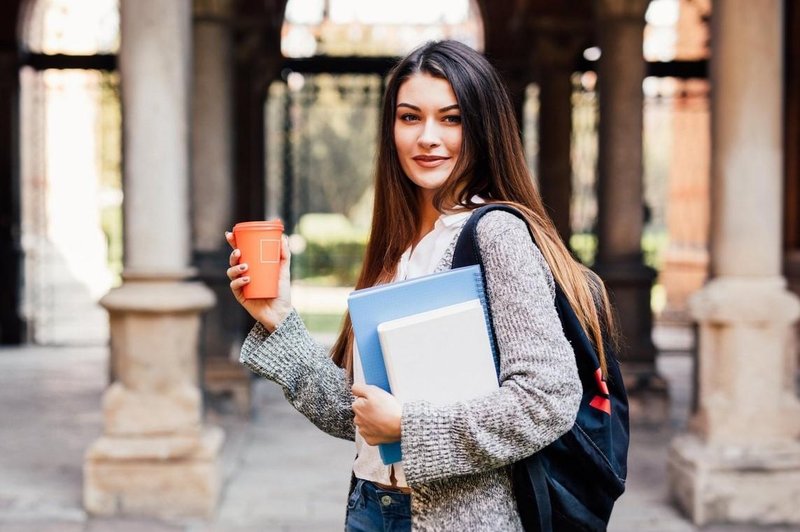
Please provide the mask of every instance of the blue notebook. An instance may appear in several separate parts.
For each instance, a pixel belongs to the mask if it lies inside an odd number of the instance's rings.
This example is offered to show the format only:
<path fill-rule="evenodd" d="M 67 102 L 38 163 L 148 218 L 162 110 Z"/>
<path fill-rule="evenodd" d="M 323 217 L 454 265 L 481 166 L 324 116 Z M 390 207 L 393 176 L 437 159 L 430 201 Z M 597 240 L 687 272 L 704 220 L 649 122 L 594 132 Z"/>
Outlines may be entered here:
<path fill-rule="evenodd" d="M 348 308 L 366 382 L 391 392 L 382 353 L 377 327 L 384 322 L 476 299 L 483 305 L 496 369 L 499 365 L 490 326 L 480 266 L 475 265 L 450 270 L 405 281 L 354 291 L 348 297 Z M 378 445 L 383 463 L 387 465 L 402 461 L 400 442 Z"/>

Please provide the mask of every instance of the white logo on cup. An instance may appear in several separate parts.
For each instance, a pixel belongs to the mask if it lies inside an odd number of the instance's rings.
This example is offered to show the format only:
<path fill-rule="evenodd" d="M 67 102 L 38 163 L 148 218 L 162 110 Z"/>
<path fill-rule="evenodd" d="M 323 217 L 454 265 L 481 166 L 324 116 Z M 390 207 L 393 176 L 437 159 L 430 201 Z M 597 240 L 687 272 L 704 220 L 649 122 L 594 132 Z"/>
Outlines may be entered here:
<path fill-rule="evenodd" d="M 281 241 L 278 239 L 260 239 L 260 263 L 279 263 L 280 259 L 280 245 Z M 274 256 L 278 259 L 271 260 L 264 257 Z"/>

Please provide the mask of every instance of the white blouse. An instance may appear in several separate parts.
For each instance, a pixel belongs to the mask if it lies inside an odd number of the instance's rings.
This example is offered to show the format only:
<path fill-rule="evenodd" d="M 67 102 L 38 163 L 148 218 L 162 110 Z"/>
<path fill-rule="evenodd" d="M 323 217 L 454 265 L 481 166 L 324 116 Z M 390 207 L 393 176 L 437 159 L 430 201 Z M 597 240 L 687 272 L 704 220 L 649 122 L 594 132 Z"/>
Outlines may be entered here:
<path fill-rule="evenodd" d="M 470 212 L 460 209 L 444 213 L 437 219 L 432 230 L 422 238 L 412 252 L 410 246 L 401 256 L 393 283 L 434 273 L 448 247 L 470 216 Z M 392 466 L 384 465 L 381 460 L 378 447 L 367 444 L 356 429 L 356 445 L 357 455 L 353 468 L 354 473 L 357 478 L 392 486 L 391 475 Z M 354 383 L 364 384 L 365 380 L 357 346 L 354 345 Z M 402 462 L 394 465 L 394 475 L 397 487 L 407 487 Z M 479 197 L 473 197 L 473 203 L 483 203 Z"/>

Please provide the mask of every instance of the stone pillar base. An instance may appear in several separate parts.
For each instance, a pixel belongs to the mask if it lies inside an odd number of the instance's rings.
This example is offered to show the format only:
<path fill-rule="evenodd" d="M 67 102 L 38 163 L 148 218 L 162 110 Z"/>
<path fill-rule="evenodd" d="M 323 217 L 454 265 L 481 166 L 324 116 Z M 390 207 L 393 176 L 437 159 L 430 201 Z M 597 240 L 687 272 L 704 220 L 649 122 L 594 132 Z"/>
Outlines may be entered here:
<path fill-rule="evenodd" d="M 774 441 L 796 441 L 800 431 L 800 405 L 795 394 L 793 378 L 795 367 L 790 354 L 793 349 L 793 324 L 800 315 L 800 300 L 785 289 L 785 281 L 779 277 L 749 279 L 719 277 L 710 281 L 701 291 L 694 295 L 690 303 L 693 317 L 699 322 L 699 358 L 697 378 L 699 392 L 697 410 L 690 422 L 690 429 L 715 445 L 739 444 L 756 446 Z"/>
<path fill-rule="evenodd" d="M 84 506 L 91 515 L 130 515 L 160 518 L 189 517 L 210 517 L 214 514 L 220 491 L 220 455 L 224 434 L 220 427 L 203 427 L 201 394 L 198 386 L 197 341 L 201 312 L 214 304 L 213 293 L 200 283 L 168 279 L 149 279 L 128 274 L 124 284 L 104 297 L 101 303 L 109 310 L 111 330 L 111 360 L 115 380 L 103 396 L 104 434 L 87 449 L 84 465 Z"/>
<path fill-rule="evenodd" d="M 220 452 L 224 439 L 223 430 L 209 426 L 198 436 L 134 437 L 100 437 L 87 451 L 84 464 L 84 506 L 90 514 L 102 516 L 132 515 L 153 517 L 163 519 L 193 516 L 211 517 L 215 510 L 219 495 L 221 482 Z"/>
<path fill-rule="evenodd" d="M 687 434 L 673 440 L 668 461 L 668 469 L 670 489 L 679 506 L 687 513 L 694 523 L 701 526 L 710 523 L 747 523 L 757 525 L 800 524 L 800 442 L 793 441 L 754 448 L 739 446 L 713 446 L 705 444 L 697 435 Z"/>

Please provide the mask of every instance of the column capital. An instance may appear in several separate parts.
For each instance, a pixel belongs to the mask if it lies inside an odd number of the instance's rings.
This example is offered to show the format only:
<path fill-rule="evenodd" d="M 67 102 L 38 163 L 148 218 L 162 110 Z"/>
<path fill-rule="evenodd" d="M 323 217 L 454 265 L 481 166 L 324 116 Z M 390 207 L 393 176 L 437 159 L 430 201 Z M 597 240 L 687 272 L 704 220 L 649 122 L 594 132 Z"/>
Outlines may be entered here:
<path fill-rule="evenodd" d="M 639 22 L 643 25 L 645 22 L 644 17 L 648 6 L 651 0 L 594 0 L 595 9 L 597 16 L 600 22 L 610 20 L 625 20 Z"/>
<path fill-rule="evenodd" d="M 800 299 L 786 288 L 786 280 L 782 277 L 747 278 L 743 277 L 718 277 L 709 281 L 704 288 L 694 294 L 690 300 L 691 316 L 702 323 L 710 323 L 718 325 L 735 325 L 773 323 L 783 325 L 791 325 L 800 318 Z"/>
<path fill-rule="evenodd" d="M 187 312 L 201 312 L 213 306 L 215 302 L 215 297 L 212 291 L 200 282 L 184 282 L 126 281 L 123 285 L 111 291 L 101 299 L 100 304 L 111 312 L 131 312 L 155 314 L 163 314 Z"/>

